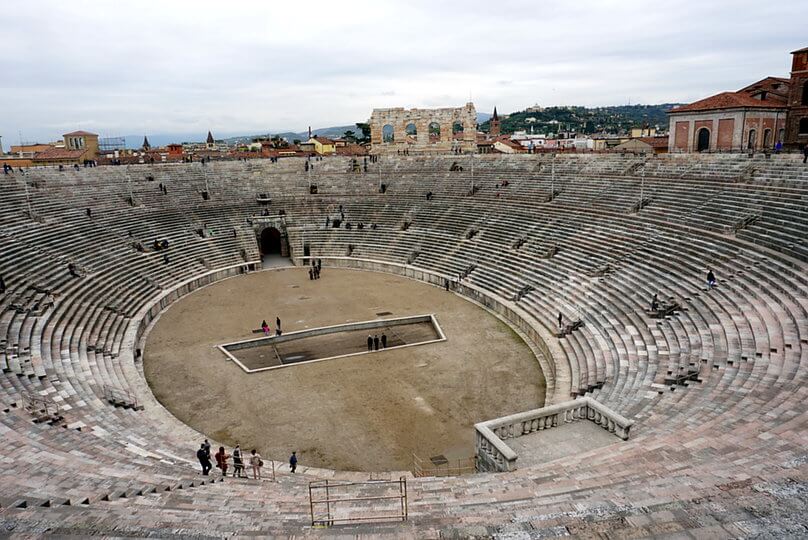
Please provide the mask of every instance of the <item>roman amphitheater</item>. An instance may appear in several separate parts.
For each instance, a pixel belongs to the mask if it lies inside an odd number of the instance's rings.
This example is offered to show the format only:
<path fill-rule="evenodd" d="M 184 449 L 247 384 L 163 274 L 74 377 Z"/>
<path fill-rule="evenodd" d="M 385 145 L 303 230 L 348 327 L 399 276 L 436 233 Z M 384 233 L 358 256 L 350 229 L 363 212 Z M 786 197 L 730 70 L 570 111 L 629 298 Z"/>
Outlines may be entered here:
<path fill-rule="evenodd" d="M 668 537 L 697 538 L 798 538 L 808 534 L 808 169 L 796 155 L 584 155 L 382 156 L 360 174 L 349 158 L 326 158 L 306 173 L 301 159 L 103 167 L 64 171 L 43 167 L 0 177 L 0 273 L 7 287 L 0 299 L 1 477 L 0 536 L 75 535 L 182 537 L 345 535 L 426 538 Z M 206 436 L 217 447 L 259 448 L 265 462 L 263 480 L 202 476 L 195 453 Z M 367 333 L 389 334 L 389 348 L 367 353 Z M 257 334 L 262 319 L 274 326 L 276 315 L 283 320 L 283 336 Z M 287 463 L 292 449 L 301 457 L 295 475 Z M 321 279 L 310 279 L 307 268 L 321 262 Z M 708 269 L 718 278 L 713 289 L 704 283 Z"/>

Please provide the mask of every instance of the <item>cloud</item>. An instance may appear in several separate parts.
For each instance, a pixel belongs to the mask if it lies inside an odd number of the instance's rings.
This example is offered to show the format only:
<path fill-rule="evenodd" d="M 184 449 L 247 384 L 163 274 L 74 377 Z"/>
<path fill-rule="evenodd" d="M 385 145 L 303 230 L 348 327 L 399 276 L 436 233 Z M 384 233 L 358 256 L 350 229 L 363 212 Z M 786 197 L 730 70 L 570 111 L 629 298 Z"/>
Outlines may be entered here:
<path fill-rule="evenodd" d="M 8 146 L 22 131 L 24 139 L 51 140 L 70 129 L 90 129 L 107 136 L 130 134 L 212 132 L 221 133 L 303 130 L 308 125 L 344 125 L 367 119 L 374 107 L 426 107 L 463 105 L 471 95 L 479 111 L 490 111 L 495 104 L 503 113 L 533 105 L 596 105 L 690 101 L 724 90 L 736 89 L 767 75 L 787 75 L 790 65 L 789 51 L 808 45 L 804 29 L 808 6 L 804 0 L 786 0 L 765 5 L 744 0 L 645 2 L 637 0 L 581 0 L 563 3 L 541 3 L 517 0 L 446 2 L 412 0 L 405 2 L 358 0 L 347 4 L 315 0 L 305 4 L 246 1 L 226 4 L 210 1 L 179 2 L 5 0 L 3 15 L 0 133 Z"/>

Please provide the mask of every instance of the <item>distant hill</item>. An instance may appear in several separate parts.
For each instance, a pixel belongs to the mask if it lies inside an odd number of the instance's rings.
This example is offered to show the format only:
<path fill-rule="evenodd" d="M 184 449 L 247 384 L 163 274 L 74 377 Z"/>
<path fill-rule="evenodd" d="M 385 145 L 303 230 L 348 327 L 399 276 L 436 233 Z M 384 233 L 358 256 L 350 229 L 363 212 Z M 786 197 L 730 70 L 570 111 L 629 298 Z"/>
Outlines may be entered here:
<path fill-rule="evenodd" d="M 667 129 L 668 123 L 666 112 L 678 104 L 666 104 L 653 105 L 625 105 L 589 108 L 580 106 L 548 107 L 538 110 L 513 112 L 509 115 L 500 115 L 503 134 L 524 130 L 542 134 L 557 133 L 562 130 L 588 134 L 601 132 L 612 133 L 625 133 L 633 127 L 638 127 L 647 124 L 658 129 Z M 488 132 L 490 121 L 481 123 L 480 130 Z"/>
<path fill-rule="evenodd" d="M 616 133 L 642 124 L 646 117 L 651 126 L 668 127 L 665 112 L 676 104 L 663 104 L 661 105 L 636 105 L 593 108 L 579 107 L 549 107 L 540 112 L 531 112 L 523 111 L 512 113 L 502 120 L 502 130 L 505 134 L 520 130 L 529 130 L 531 126 L 538 133 L 556 132 L 560 129 L 589 133 L 604 131 Z M 230 144 L 248 143 L 257 138 L 269 138 L 273 136 L 279 136 L 291 142 L 297 139 L 303 141 L 308 139 L 307 131 L 295 132 L 287 131 L 256 134 L 213 133 L 217 140 Z M 153 147 L 164 146 L 171 143 L 204 142 L 208 132 L 202 133 L 184 133 L 148 134 L 148 140 Z M 312 134 L 333 138 L 341 137 L 348 129 L 361 136 L 361 131 L 353 124 L 312 129 Z M 125 135 L 127 148 L 140 148 L 143 141 L 143 135 Z M 477 112 L 477 121 L 482 131 L 488 131 L 491 113 Z"/>

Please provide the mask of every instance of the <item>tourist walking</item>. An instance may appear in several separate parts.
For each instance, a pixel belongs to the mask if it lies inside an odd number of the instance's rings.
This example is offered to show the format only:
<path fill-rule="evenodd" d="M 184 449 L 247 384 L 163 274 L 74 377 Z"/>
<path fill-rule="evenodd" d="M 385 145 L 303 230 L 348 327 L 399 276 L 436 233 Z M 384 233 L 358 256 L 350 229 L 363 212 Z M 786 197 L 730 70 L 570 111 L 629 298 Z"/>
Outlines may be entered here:
<path fill-rule="evenodd" d="M 202 475 L 207 475 L 212 467 L 208 451 L 206 451 L 204 444 L 201 444 L 200 448 L 197 452 L 197 457 L 200 463 L 202 470 Z"/>
<path fill-rule="evenodd" d="M 386 334 L 383 333 L 381 337 L 381 344 L 382 348 L 386 348 L 387 346 L 387 338 Z"/>
<path fill-rule="evenodd" d="M 296 453 L 297 452 L 293 451 L 289 459 L 290 469 L 292 473 L 295 473 L 297 468 L 298 458 L 296 457 Z"/>
<path fill-rule="evenodd" d="M 712 270 L 708 270 L 707 277 L 706 279 L 707 283 L 708 289 L 712 289 L 716 284 L 716 278 Z"/>
<path fill-rule="evenodd" d="M 280 335 L 281 335 L 281 322 L 280 318 L 276 316 L 276 324 L 277 334 Z"/>
<path fill-rule="evenodd" d="M 312 280 L 314 279 L 313 274 L 313 268 L 309 268 L 308 272 L 309 274 L 309 279 Z"/>
<path fill-rule="evenodd" d="M 251 453 L 250 463 L 253 471 L 254 479 L 261 479 L 261 469 L 263 466 L 263 462 L 260 455 L 254 448 Z"/>
<path fill-rule="evenodd" d="M 367 344 L 368 350 L 369 352 L 373 350 L 373 337 L 370 335 L 369 334 L 367 340 Z"/>
<path fill-rule="evenodd" d="M 227 461 L 231 456 L 227 454 L 224 447 L 220 447 L 218 451 L 215 455 L 216 466 L 221 470 L 223 477 L 226 477 L 228 465 Z"/>
<path fill-rule="evenodd" d="M 558 321 L 559 329 L 560 331 L 563 327 L 563 315 L 560 311 L 558 314 Z"/>
<path fill-rule="evenodd" d="M 270 327 L 269 329 L 268 323 L 264 320 L 263 320 L 261 325 L 261 329 L 266 337 L 269 333 Z"/>
<path fill-rule="evenodd" d="M 373 341 L 374 347 L 374 349 L 378 351 L 380 342 L 378 335 L 374 335 Z"/>
<path fill-rule="evenodd" d="M 237 476 L 240 478 L 244 477 L 243 474 L 244 468 L 242 452 L 239 445 L 237 444 L 234 450 L 233 456 L 234 468 L 233 477 Z"/>

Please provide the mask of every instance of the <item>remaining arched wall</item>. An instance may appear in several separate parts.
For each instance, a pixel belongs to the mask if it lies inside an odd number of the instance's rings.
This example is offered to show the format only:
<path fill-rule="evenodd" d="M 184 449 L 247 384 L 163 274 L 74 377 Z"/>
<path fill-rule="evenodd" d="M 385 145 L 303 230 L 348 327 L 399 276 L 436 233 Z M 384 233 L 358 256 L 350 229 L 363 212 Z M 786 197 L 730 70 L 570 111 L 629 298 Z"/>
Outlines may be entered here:
<path fill-rule="evenodd" d="M 477 115 L 473 103 L 467 103 L 464 107 L 454 108 L 422 109 L 408 109 L 400 108 L 374 109 L 368 122 L 371 130 L 371 153 L 376 154 L 394 153 L 404 149 L 421 153 L 449 153 L 458 144 L 463 152 L 476 152 L 476 139 Z M 440 125 L 440 135 L 437 142 L 430 142 L 429 127 L 433 123 Z M 385 143 L 382 131 L 385 125 L 393 126 L 395 140 Z M 413 123 L 416 129 L 415 144 L 407 144 L 406 127 Z M 459 142 L 453 141 L 453 133 L 452 126 L 457 122 L 463 126 L 463 131 Z"/>

